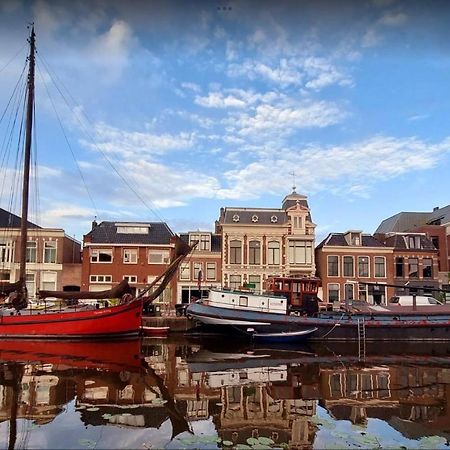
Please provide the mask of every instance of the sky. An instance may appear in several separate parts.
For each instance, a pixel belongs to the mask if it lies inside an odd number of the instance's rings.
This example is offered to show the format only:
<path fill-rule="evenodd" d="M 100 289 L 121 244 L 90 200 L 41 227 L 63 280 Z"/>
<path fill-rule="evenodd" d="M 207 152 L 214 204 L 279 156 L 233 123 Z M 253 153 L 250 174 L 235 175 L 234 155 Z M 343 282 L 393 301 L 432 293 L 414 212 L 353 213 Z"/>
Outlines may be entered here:
<path fill-rule="evenodd" d="M 36 151 L 37 183 L 33 184 L 31 218 L 43 226 L 64 228 L 66 233 L 79 239 L 90 230 L 92 220 L 135 221 L 166 221 L 174 232 L 213 230 L 221 207 L 281 207 L 282 200 L 296 185 L 296 191 L 307 196 L 318 242 L 329 233 L 356 229 L 372 234 L 382 220 L 401 211 L 429 211 L 449 204 L 450 180 L 450 2 L 385 0 L 349 1 L 154 1 L 22 1 L 4 0 L 0 2 L 0 113 L 5 109 L 25 63 L 29 22 L 34 21 L 37 39 L 36 98 Z M 0 193 L 1 207 L 15 209 L 8 196 L 15 171 L 2 160 L 2 169 L 7 169 Z"/>

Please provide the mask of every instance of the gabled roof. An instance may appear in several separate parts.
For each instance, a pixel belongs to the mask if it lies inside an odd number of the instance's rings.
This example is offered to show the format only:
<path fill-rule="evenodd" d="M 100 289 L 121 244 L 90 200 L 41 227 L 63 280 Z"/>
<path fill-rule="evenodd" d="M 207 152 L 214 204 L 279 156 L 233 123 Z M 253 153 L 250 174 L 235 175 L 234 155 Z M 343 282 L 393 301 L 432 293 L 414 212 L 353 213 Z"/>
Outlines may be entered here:
<path fill-rule="evenodd" d="M 359 247 L 355 245 L 349 245 L 345 237 L 345 233 L 330 233 L 316 248 L 335 246 L 352 247 Z M 385 245 L 381 242 L 371 235 L 367 234 L 362 234 L 362 247 L 385 247 Z"/>
<path fill-rule="evenodd" d="M 403 232 L 412 231 L 416 228 L 426 224 L 430 219 L 432 213 L 426 212 L 401 212 L 382 221 L 374 233 L 386 234 L 392 232 Z"/>
<path fill-rule="evenodd" d="M 5 210 L 2 208 L 0 208 L 0 228 L 20 228 L 21 226 L 21 218 L 18 216 L 10 212 Z M 29 221 L 28 222 L 28 228 L 41 228 L 41 227 Z"/>
<path fill-rule="evenodd" d="M 91 236 L 91 243 L 132 244 L 143 244 L 168 245 L 171 239 L 174 235 L 166 223 L 162 222 L 146 222 L 132 223 L 133 226 L 140 225 L 149 227 L 149 231 L 147 234 L 137 233 L 117 233 L 118 223 L 114 222 L 104 221 L 94 227 L 86 236 Z M 128 222 L 120 222 L 121 227 Z"/>

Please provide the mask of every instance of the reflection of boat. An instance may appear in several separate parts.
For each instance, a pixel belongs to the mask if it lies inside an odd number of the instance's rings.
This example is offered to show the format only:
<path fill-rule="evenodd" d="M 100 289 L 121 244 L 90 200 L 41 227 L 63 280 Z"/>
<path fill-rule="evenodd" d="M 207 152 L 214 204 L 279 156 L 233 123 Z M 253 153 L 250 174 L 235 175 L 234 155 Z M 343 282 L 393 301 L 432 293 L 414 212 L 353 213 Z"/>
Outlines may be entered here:
<path fill-rule="evenodd" d="M 19 363 L 38 362 L 63 365 L 83 369 L 92 368 L 106 370 L 138 370 L 142 369 L 141 356 L 141 341 L 138 337 L 131 339 L 122 339 L 118 341 L 104 341 L 98 340 L 92 341 L 80 340 L 82 341 L 16 340 L 3 339 L 0 350 L 0 361 L 13 361 Z"/>
<path fill-rule="evenodd" d="M 306 339 L 316 331 L 317 331 L 317 327 L 305 330 L 299 331 L 284 331 L 276 333 L 256 333 L 258 332 L 252 333 L 252 337 L 255 341 L 259 342 L 278 343 L 289 343 L 298 342 Z"/>
<path fill-rule="evenodd" d="M 144 304 L 151 302 L 160 295 L 176 272 L 178 266 L 191 248 L 180 239 L 175 244 L 174 257 L 172 262 L 161 276 L 155 279 L 145 292 L 159 283 L 158 287 L 145 298 L 142 292 L 138 298 L 132 298 L 129 284 L 125 281 L 109 290 L 98 292 L 74 292 L 40 291 L 38 294 L 40 298 L 57 297 L 72 301 L 80 299 L 103 299 L 118 298 L 121 302 L 116 306 L 109 306 L 105 308 L 91 307 L 68 307 L 55 311 L 27 308 L 28 300 L 26 284 L 27 275 L 26 270 L 28 226 L 28 207 L 31 164 L 33 160 L 31 156 L 35 107 L 34 101 L 35 91 L 34 81 L 35 69 L 35 39 L 34 26 L 32 26 L 29 40 L 30 46 L 28 61 L 28 76 L 23 91 L 23 98 L 17 101 L 26 105 L 26 126 L 18 129 L 18 151 L 23 160 L 22 208 L 20 235 L 20 260 L 18 281 L 11 283 L 0 283 L 0 296 L 9 300 L 9 305 L 0 308 L 0 335 L 13 338 L 29 337 L 88 338 L 108 336 L 115 336 L 137 335 L 140 331 L 142 308 Z M 24 142 L 23 154 L 20 148 L 22 142 Z M 14 125 L 9 134 L 14 135 Z M 21 76 L 16 89 L 22 80 Z"/>

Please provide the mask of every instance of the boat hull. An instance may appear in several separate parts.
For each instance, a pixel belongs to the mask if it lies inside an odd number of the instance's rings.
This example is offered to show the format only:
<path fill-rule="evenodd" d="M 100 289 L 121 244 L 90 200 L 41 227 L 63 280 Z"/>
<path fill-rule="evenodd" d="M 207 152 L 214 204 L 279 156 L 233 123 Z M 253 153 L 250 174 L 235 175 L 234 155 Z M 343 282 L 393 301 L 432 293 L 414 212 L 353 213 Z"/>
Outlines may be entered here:
<path fill-rule="evenodd" d="M 361 339 L 368 341 L 450 341 L 450 313 L 419 313 L 404 315 L 397 312 L 377 314 L 322 313 L 315 317 L 277 314 L 227 308 L 221 308 L 200 303 L 192 303 L 187 310 L 187 314 L 202 323 L 222 329 L 225 324 L 228 332 L 235 335 L 246 334 L 249 326 L 259 333 L 295 331 L 317 328 L 316 332 L 310 336 L 308 340 L 347 341 L 357 341 Z M 234 333 L 238 329 L 241 333 Z M 242 326 L 243 321 L 246 325 Z"/>
<path fill-rule="evenodd" d="M 274 333 L 257 333 L 253 334 L 253 338 L 256 342 L 273 343 L 289 343 L 300 342 L 305 340 L 311 337 L 311 335 L 317 331 L 317 327 L 309 329 L 300 331 L 296 331 L 288 332 L 289 331 Z"/>
<path fill-rule="evenodd" d="M 28 314 L 24 312 L 20 315 L 0 315 L 0 336 L 12 338 L 44 338 L 87 339 L 120 336 L 129 336 L 138 335 L 140 331 L 142 311 L 142 302 L 138 299 L 122 305 L 98 309 L 63 312 L 52 312 Z"/>

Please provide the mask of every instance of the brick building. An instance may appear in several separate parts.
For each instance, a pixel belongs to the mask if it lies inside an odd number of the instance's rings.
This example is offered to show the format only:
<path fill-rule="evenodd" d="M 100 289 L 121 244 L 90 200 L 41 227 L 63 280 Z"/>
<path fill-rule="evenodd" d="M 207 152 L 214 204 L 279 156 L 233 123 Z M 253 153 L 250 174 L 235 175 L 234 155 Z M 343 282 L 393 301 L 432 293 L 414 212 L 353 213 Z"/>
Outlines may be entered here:
<path fill-rule="evenodd" d="M 393 249 L 387 247 L 371 235 L 364 234 L 360 231 L 348 231 L 344 233 L 331 233 L 316 247 L 316 255 L 317 271 L 322 283 L 323 297 L 324 302 L 336 302 L 355 299 L 362 300 L 372 304 L 385 304 L 394 293 L 394 288 L 383 286 L 383 284 L 391 284 L 393 279 Z M 364 284 L 377 282 L 378 286 Z"/>
<path fill-rule="evenodd" d="M 181 265 L 178 272 L 177 299 L 178 303 L 189 303 L 192 298 L 199 298 L 203 296 L 202 291 L 209 287 L 220 287 L 222 274 L 221 235 L 214 233 L 201 231 L 193 231 L 179 235 L 183 240 L 191 245 L 197 242 L 197 246 Z"/>
<path fill-rule="evenodd" d="M 279 275 L 313 276 L 315 272 L 314 250 L 315 240 L 315 225 L 312 221 L 306 196 L 298 194 L 294 191 L 284 198 L 281 208 L 235 208 L 231 207 L 221 208 L 220 216 L 216 224 L 216 233 L 222 235 L 222 284 L 235 289 L 245 284 L 253 285 L 256 291 L 262 290 L 264 281 L 270 276 Z"/>
<path fill-rule="evenodd" d="M 43 228 L 29 221 L 28 228 L 26 279 L 26 284 L 30 298 L 34 298 L 36 291 L 40 289 L 51 290 L 62 290 L 68 287 L 79 288 L 81 280 L 80 274 L 81 260 L 81 243 L 65 234 L 64 229 L 54 228 Z M 19 275 L 20 253 L 20 230 L 21 218 L 7 211 L 0 209 L 0 282 L 13 282 L 18 281 Z"/>
<path fill-rule="evenodd" d="M 134 292 L 138 293 L 165 271 L 170 261 L 172 251 L 174 247 L 173 239 L 174 235 L 167 224 L 159 222 L 102 222 L 98 224 L 94 221 L 91 231 L 84 236 L 82 279 L 82 290 L 98 291 L 108 289 L 125 279 L 128 281 Z M 165 290 L 159 300 L 168 307 L 172 307 L 176 302 L 176 279 L 174 279 Z"/>

